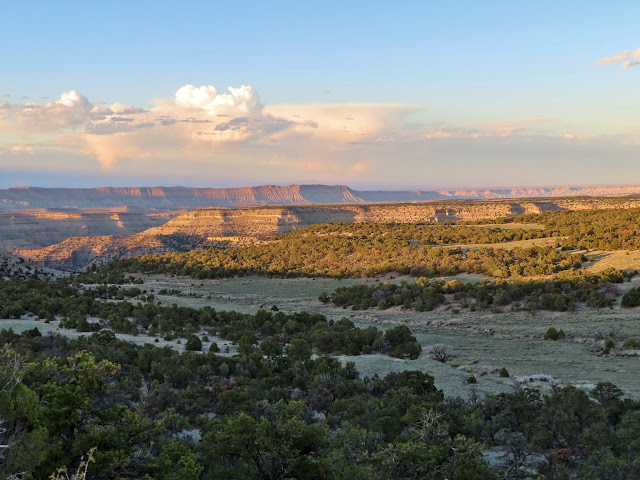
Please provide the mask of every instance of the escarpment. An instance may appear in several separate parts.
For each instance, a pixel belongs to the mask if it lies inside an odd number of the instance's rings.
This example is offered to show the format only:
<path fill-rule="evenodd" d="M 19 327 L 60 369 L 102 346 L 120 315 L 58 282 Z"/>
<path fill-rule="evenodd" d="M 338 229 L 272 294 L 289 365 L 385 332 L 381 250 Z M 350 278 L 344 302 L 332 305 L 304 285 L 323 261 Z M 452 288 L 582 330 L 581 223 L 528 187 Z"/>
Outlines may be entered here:
<path fill-rule="evenodd" d="M 640 194 L 640 186 L 545 187 L 533 188 L 485 189 L 378 191 L 354 190 L 345 185 L 267 185 L 233 188 L 149 187 L 54 188 L 16 187 L 0 190 L 0 211 L 27 209 L 112 208 L 124 206 L 163 209 L 192 209 L 204 207 L 230 207 L 234 208 L 267 205 L 359 204 L 372 203 L 449 201 L 469 199 L 475 200 L 528 199 L 540 198 L 627 195 Z"/>

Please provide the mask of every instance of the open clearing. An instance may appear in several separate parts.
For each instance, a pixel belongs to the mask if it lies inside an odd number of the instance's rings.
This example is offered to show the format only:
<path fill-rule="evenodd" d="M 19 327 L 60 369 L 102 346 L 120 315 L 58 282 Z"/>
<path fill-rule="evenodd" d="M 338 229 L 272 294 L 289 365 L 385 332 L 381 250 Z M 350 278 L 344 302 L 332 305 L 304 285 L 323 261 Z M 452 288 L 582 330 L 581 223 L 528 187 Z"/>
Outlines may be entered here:
<path fill-rule="evenodd" d="M 334 320 L 346 316 L 360 326 L 374 325 L 383 329 L 400 324 L 408 325 L 413 330 L 423 347 L 423 353 L 417 361 L 400 360 L 380 355 L 365 355 L 357 357 L 339 357 L 344 361 L 354 361 L 363 374 L 370 375 L 410 369 L 422 370 L 435 376 L 437 385 L 449 396 L 467 397 L 474 391 L 481 393 L 494 393 L 514 388 L 523 381 L 545 387 L 554 383 L 575 385 L 590 388 L 599 381 L 611 381 L 633 397 L 640 398 L 640 383 L 637 378 L 640 357 L 634 356 L 635 352 L 621 350 L 626 338 L 640 338 L 640 310 L 633 309 L 578 310 L 574 312 L 539 312 L 535 315 L 523 312 L 511 312 L 495 314 L 480 312 L 453 313 L 449 310 L 422 312 L 399 309 L 355 311 L 322 304 L 318 299 L 319 295 L 339 287 L 381 281 L 376 279 L 331 279 L 247 277 L 199 281 L 186 277 L 171 277 L 157 275 L 144 277 L 146 289 L 178 289 L 182 294 L 157 296 L 163 303 L 197 307 L 208 305 L 220 310 L 233 310 L 249 313 L 276 305 L 283 311 L 306 311 L 323 314 Z M 445 366 L 429 358 L 428 351 L 436 344 L 446 345 L 453 360 Z M 613 333 L 618 348 L 615 355 L 600 355 L 598 346 L 609 333 Z M 564 329 L 568 338 L 556 342 L 543 340 L 544 333 L 551 326 Z M 511 378 L 500 378 L 495 371 L 504 367 L 511 373 Z M 477 385 L 467 385 L 466 379 L 473 374 L 478 379 Z M 624 284 L 625 289 L 640 285 L 640 279 Z M 395 282 L 408 277 L 386 279 Z"/>
<path fill-rule="evenodd" d="M 613 268 L 621 270 L 640 270 L 640 250 L 628 251 L 600 251 L 594 250 L 586 253 L 587 256 L 593 258 L 593 261 L 585 264 L 586 267 L 594 271 L 600 271 L 609 268 Z"/>
<path fill-rule="evenodd" d="M 478 244 L 459 244 L 443 245 L 443 248 L 459 248 L 477 250 L 483 248 L 493 248 L 510 250 L 516 248 L 529 248 L 535 246 L 543 247 L 546 246 L 555 246 L 561 237 L 548 237 L 546 238 L 523 240 L 496 243 Z"/>

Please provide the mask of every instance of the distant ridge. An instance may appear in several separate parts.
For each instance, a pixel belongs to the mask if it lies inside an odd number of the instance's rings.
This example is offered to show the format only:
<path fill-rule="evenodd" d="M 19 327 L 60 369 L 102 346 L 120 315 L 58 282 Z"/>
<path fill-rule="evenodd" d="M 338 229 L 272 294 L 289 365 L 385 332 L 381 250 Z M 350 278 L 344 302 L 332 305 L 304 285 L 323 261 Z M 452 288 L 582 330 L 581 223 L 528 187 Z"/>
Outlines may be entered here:
<path fill-rule="evenodd" d="M 194 207 L 237 207 L 281 205 L 348 204 L 390 202 L 422 202 L 435 200 L 480 199 L 478 200 L 558 197 L 565 196 L 604 196 L 640 194 L 640 186 L 547 187 L 487 189 L 462 189 L 419 191 L 415 190 L 401 191 L 374 191 L 354 190 L 344 185 L 294 185 L 282 186 L 268 185 L 234 188 L 147 187 L 54 188 L 28 187 L 14 187 L 0 190 L 0 211 L 25 209 L 108 208 L 124 206 L 163 209 L 174 209 Z"/>

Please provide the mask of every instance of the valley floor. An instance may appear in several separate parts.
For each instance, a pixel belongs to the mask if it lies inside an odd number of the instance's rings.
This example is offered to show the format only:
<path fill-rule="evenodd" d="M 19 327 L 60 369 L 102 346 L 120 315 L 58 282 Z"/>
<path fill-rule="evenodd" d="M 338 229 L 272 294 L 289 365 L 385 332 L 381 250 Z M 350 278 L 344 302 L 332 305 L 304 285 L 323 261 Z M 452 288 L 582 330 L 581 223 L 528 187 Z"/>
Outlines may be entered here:
<path fill-rule="evenodd" d="M 261 308 L 268 309 L 275 305 L 284 312 L 303 311 L 320 313 L 336 320 L 346 315 L 358 326 L 374 325 L 383 329 L 400 324 L 408 324 L 424 348 L 419 360 L 401 360 L 379 355 L 368 355 L 357 357 L 342 357 L 342 361 L 354 361 L 364 375 L 383 375 L 391 371 L 414 369 L 435 375 L 437 385 L 448 396 L 468 398 L 474 391 L 481 394 L 511 390 L 523 382 L 546 388 L 554 384 L 572 384 L 588 389 L 600 381 L 613 382 L 631 397 L 640 398 L 640 382 L 636 379 L 640 358 L 635 351 L 624 350 L 623 345 L 627 338 L 640 338 L 640 325 L 637 309 L 578 309 L 572 312 L 555 312 L 541 311 L 533 315 L 526 312 L 507 312 L 495 314 L 484 312 L 453 313 L 451 308 L 428 312 L 417 312 L 396 307 L 386 310 L 373 309 L 362 311 L 338 308 L 320 302 L 317 296 L 343 286 L 380 281 L 375 279 L 339 279 L 307 278 L 285 279 L 253 276 L 218 280 L 197 281 L 189 277 L 143 276 L 146 290 L 154 289 L 158 299 L 165 305 L 175 304 L 197 308 L 208 305 L 220 310 L 233 310 L 252 314 Z M 429 353 L 433 345 L 445 345 L 452 359 L 447 365 L 431 359 Z M 612 332 L 618 346 L 613 355 L 601 355 L 599 346 Z M 559 341 L 543 340 L 544 334 L 550 326 L 563 329 L 568 337 Z M 496 372 L 504 366 L 512 375 L 502 379 Z M 625 290 L 640 285 L 640 277 L 624 285 Z M 471 385 L 466 382 L 470 375 L 477 377 L 477 383 Z M 157 295 L 163 288 L 174 293 L 165 295 Z M 387 280 L 399 281 L 407 277 Z"/>

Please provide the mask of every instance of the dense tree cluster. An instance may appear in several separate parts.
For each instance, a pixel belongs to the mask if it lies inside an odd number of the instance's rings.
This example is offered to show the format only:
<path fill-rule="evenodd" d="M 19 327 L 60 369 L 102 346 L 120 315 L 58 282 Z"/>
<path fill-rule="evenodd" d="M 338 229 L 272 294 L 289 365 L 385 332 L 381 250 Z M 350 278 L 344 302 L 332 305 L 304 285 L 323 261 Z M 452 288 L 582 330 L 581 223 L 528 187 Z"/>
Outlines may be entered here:
<path fill-rule="evenodd" d="M 356 223 L 333 222 L 321 224 L 312 225 L 299 232 L 303 236 L 363 236 L 367 237 L 390 236 L 399 241 L 429 246 L 466 244 L 467 245 L 498 243 L 544 238 L 548 236 L 543 229 L 533 228 L 511 228 L 507 229 L 496 226 L 463 222 L 459 223 L 408 224 L 386 223 Z"/>
<path fill-rule="evenodd" d="M 623 282 L 624 273 L 611 269 L 594 274 L 581 271 L 556 276 L 549 280 L 508 281 L 508 280 L 473 282 L 466 283 L 455 280 L 430 280 L 421 277 L 415 282 L 404 282 L 396 283 L 384 282 L 372 285 L 365 284 L 339 288 L 331 294 L 322 294 L 319 299 L 326 303 L 331 302 L 337 306 L 365 309 L 375 307 L 382 309 L 397 306 L 423 311 L 430 311 L 443 304 L 453 304 L 459 308 L 481 309 L 517 306 L 531 311 L 542 310 L 550 310 L 563 311 L 575 308 L 579 303 L 594 308 L 609 306 L 615 301 L 616 289 L 611 287 L 611 283 Z M 623 306 L 625 300 L 630 294 L 623 296 Z"/>
<path fill-rule="evenodd" d="M 393 272 L 429 276 L 473 272 L 505 277 L 547 274 L 568 268 L 586 260 L 585 256 L 572 256 L 565 251 L 570 249 L 631 250 L 640 248 L 640 230 L 637 226 L 640 208 L 550 212 L 459 224 L 426 224 L 329 223 L 311 226 L 279 237 L 265 244 L 238 248 L 214 249 L 151 256 L 128 260 L 119 260 L 100 270 L 102 274 L 121 275 L 125 270 L 189 275 L 199 278 L 219 278 L 238 275 L 261 274 L 284 276 L 371 276 Z M 540 256 L 541 248 L 523 249 L 526 253 L 513 254 L 510 250 L 467 247 L 492 243 L 501 243 L 557 236 L 561 252 L 544 250 L 541 258 L 526 258 Z M 503 228 L 486 225 L 490 223 L 502 224 L 515 223 L 544 225 L 543 229 Z M 454 247 L 465 244 L 464 249 Z"/>
<path fill-rule="evenodd" d="M 460 273 L 479 273 L 502 277 L 525 275 L 547 275 L 563 270 L 579 267 L 586 257 L 559 251 L 551 247 L 514 248 L 510 250 L 493 248 L 467 249 L 422 246 L 410 243 L 403 235 L 395 236 L 393 226 L 389 226 L 378 235 L 336 235 L 309 233 L 306 229 L 283 235 L 266 244 L 224 249 L 214 249 L 157 255 L 115 261 L 99 268 L 98 273 L 105 275 L 128 272 L 161 273 L 187 275 L 200 279 L 254 274 L 284 276 L 312 276 L 345 277 L 373 276 L 392 272 L 420 276 L 453 275 Z"/>
<path fill-rule="evenodd" d="M 532 468 L 549 478 L 637 478 L 640 473 L 640 444 L 636 436 L 640 423 L 640 403 L 623 399 L 623 393 L 612 384 L 600 383 L 589 395 L 573 387 L 555 388 L 547 395 L 526 388 L 480 400 L 445 400 L 429 375 L 414 370 L 362 379 L 352 363 L 343 366 L 335 359 L 321 355 L 313 357 L 302 348 L 267 356 L 253 347 L 231 358 L 205 353 L 178 353 L 166 347 L 140 346 L 118 340 L 106 330 L 73 341 L 57 336 L 42 336 L 35 330 L 18 335 L 4 329 L 0 334 L 0 414 L 0 476 L 7 478 L 19 472 L 23 479 L 46 478 L 63 465 L 73 470 L 85 453 L 92 452 L 89 479 L 287 479 L 473 479 L 524 478 Z M 483 451 L 500 458 L 492 467 L 483 459 Z"/>

